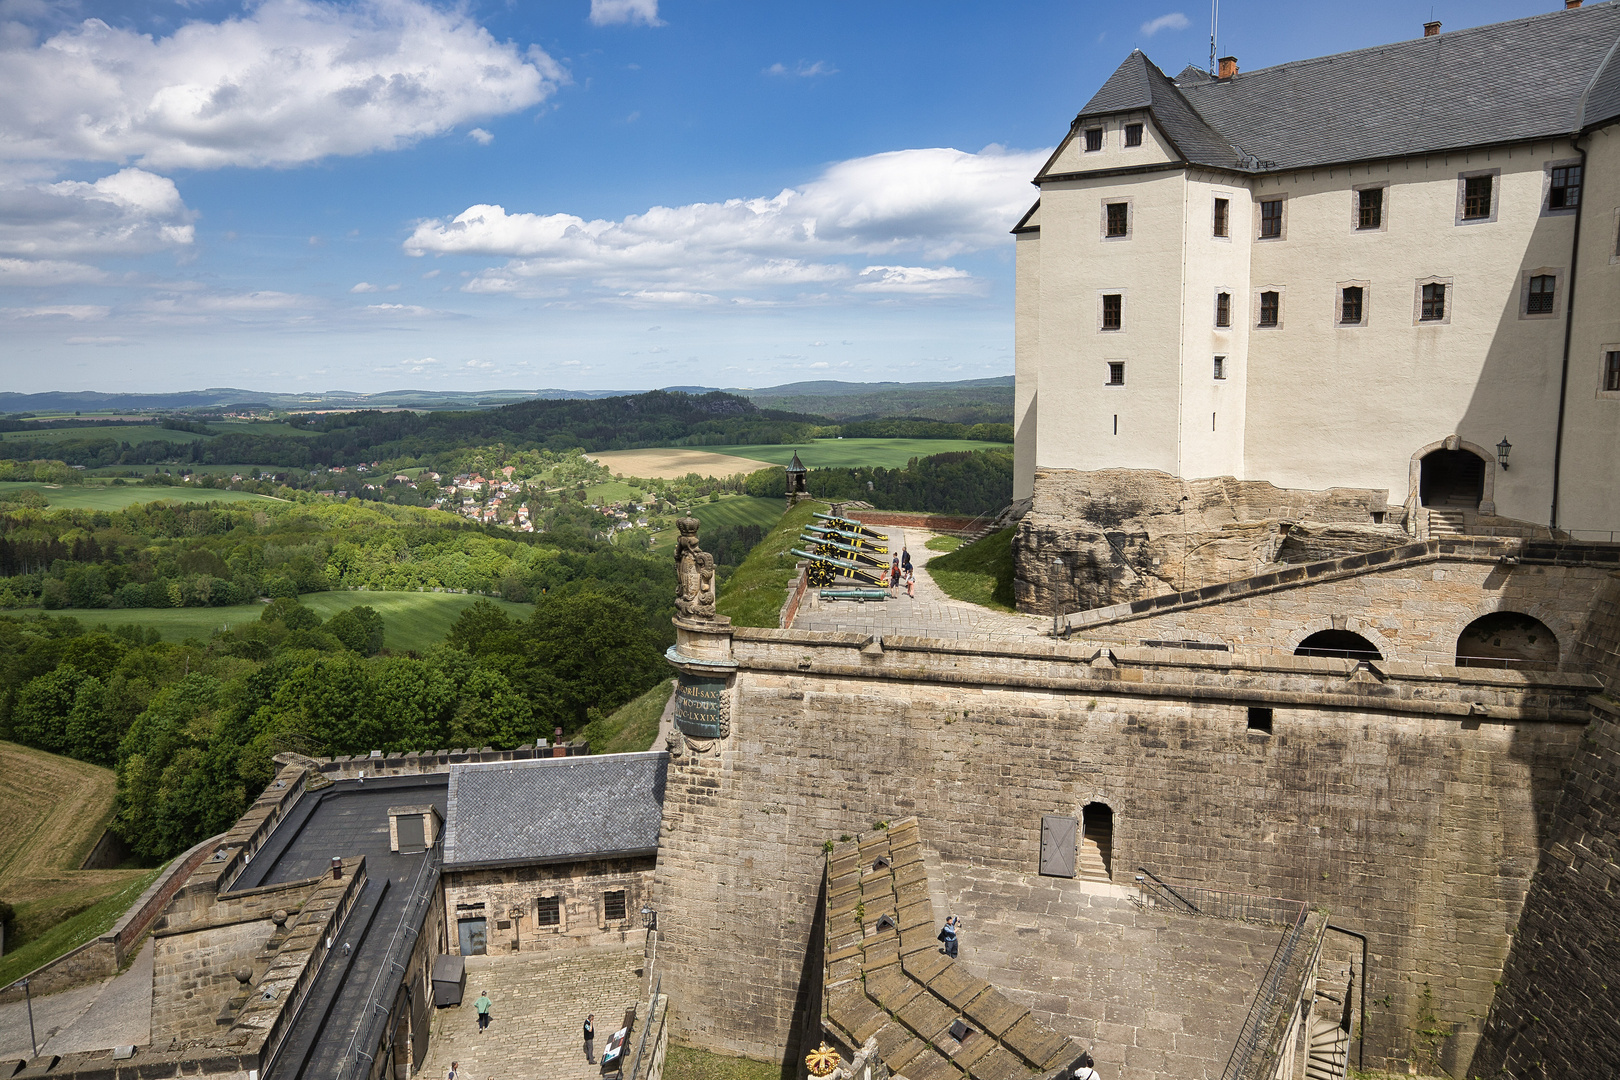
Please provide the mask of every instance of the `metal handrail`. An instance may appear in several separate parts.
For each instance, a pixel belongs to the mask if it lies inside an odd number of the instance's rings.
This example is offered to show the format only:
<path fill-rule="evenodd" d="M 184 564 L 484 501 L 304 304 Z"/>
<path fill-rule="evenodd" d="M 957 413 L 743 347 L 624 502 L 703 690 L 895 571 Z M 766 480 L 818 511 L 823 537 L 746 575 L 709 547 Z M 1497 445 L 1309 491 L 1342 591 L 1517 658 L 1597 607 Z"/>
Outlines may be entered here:
<path fill-rule="evenodd" d="M 347 1049 L 339 1076 L 340 1080 L 352 1077 L 362 1058 L 369 1062 L 366 1073 L 375 1062 L 371 1054 L 358 1048 L 372 1044 L 368 1041 L 375 1037 L 375 1028 L 387 1017 L 389 1010 L 376 996 L 384 976 L 398 972 L 402 965 L 397 958 L 378 971 L 368 991 L 371 1009 L 358 1025 Z M 401 935 L 412 938 L 418 933 L 422 907 L 438 877 L 438 863 L 442 860 L 443 844 L 436 844 L 428 853 L 419 869 L 412 887 L 413 895 L 391 937 L 385 956 L 394 957 Z M 422 887 L 424 877 L 429 878 L 429 887 L 424 891 Z"/>
<path fill-rule="evenodd" d="M 1198 913 L 1198 908 L 1193 903 L 1183 896 L 1173 887 L 1158 877 L 1145 867 L 1139 866 L 1138 870 L 1140 874 L 1150 878 L 1162 888 L 1184 904 L 1191 913 Z M 1138 877 L 1139 886 L 1142 882 L 1142 878 Z"/>
<path fill-rule="evenodd" d="M 1244 1076 L 1253 1055 L 1258 1048 L 1265 1021 L 1274 1012 L 1283 976 L 1289 967 L 1306 922 L 1307 910 L 1302 902 L 1297 920 L 1287 932 L 1274 955 L 1241 1030 L 1223 1074 L 1223 1080 L 1236 1080 Z"/>
<path fill-rule="evenodd" d="M 644 1054 L 647 1036 L 652 1027 L 657 1010 L 657 1003 L 660 995 L 662 975 L 659 974 L 649 1001 L 648 1013 L 638 1045 L 635 1058 L 629 1074 L 628 1080 L 636 1080 Z"/>

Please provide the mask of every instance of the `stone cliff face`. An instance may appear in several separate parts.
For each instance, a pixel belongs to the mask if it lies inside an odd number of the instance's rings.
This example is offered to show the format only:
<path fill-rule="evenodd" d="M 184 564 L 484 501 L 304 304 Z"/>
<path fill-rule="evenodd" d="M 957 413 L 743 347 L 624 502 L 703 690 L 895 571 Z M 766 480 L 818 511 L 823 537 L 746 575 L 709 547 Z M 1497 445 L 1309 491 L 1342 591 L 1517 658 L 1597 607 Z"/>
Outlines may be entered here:
<path fill-rule="evenodd" d="M 1250 576 L 1277 562 L 1304 562 L 1395 546 L 1408 539 L 1400 522 L 1386 519 L 1387 491 L 1345 488 L 1311 491 L 1283 489 L 1262 481 L 1239 481 L 1229 477 L 1183 480 L 1159 471 L 1118 469 L 1094 471 L 1040 470 L 1036 473 L 1034 501 L 1014 540 L 1018 610 L 1043 614 L 1083 610 Z"/>

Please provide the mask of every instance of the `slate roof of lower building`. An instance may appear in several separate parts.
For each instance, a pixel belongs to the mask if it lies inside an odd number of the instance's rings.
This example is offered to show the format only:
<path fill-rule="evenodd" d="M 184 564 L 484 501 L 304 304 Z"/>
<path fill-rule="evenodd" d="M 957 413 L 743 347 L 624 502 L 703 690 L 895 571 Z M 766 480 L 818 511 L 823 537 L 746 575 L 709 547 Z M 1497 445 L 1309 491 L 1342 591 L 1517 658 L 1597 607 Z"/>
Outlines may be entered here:
<path fill-rule="evenodd" d="M 1620 3 L 1606 2 L 1242 72 L 1226 80 L 1187 70 L 1166 90 L 1169 80 L 1140 52 L 1132 52 L 1081 111 L 1078 119 L 1136 109 L 1151 108 L 1155 121 L 1190 163 L 1249 172 L 1318 166 L 1567 136 L 1620 117 Z"/>
<path fill-rule="evenodd" d="M 665 751 L 451 765 L 444 840 L 446 869 L 635 856 L 657 852 L 668 761 Z"/>

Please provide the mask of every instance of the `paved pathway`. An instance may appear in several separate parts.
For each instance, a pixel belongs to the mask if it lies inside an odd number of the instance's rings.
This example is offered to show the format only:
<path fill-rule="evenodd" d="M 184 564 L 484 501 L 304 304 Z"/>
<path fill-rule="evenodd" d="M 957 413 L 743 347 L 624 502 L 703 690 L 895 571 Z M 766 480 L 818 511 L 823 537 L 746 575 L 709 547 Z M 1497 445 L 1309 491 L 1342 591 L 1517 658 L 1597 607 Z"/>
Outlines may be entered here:
<path fill-rule="evenodd" d="M 43 997 L 33 997 L 32 1004 L 36 1035 L 42 1044 L 82 1016 L 100 993 L 106 982 L 101 981 Z M 33 1057 L 29 1045 L 29 1025 L 26 1001 L 19 1001 L 0 1005 L 0 1063 L 8 1063 L 19 1058 Z"/>
<path fill-rule="evenodd" d="M 122 1045 L 147 1045 L 151 1040 L 151 1030 L 154 956 L 153 940 L 149 937 L 132 963 L 123 973 L 104 984 L 98 997 L 85 1013 L 65 1028 L 48 1043 L 47 1052 L 57 1054 L 113 1048 Z"/>
<path fill-rule="evenodd" d="M 462 1004 L 436 1010 L 427 1061 L 418 1075 L 426 1080 L 443 1080 L 452 1061 L 460 1061 L 460 1080 L 598 1080 L 600 1068 L 585 1062 L 580 1029 L 587 1013 L 595 1013 L 597 1055 L 620 1024 L 625 1010 L 643 997 L 643 947 L 639 942 L 632 947 L 572 948 L 516 955 L 467 957 L 467 990 Z M 489 1030 L 479 1033 L 473 1002 L 486 989 L 493 1003 Z M 635 1038 L 644 1019 L 638 1015 Z"/>
<path fill-rule="evenodd" d="M 925 542 L 939 534 L 913 529 L 887 528 L 891 556 L 909 547 L 916 572 L 916 597 L 909 597 L 902 588 L 892 600 L 876 602 L 822 601 L 815 599 L 795 617 L 794 629 L 904 635 L 961 640 L 989 640 L 1039 637 L 1050 631 L 1050 619 L 997 611 L 951 598 L 942 591 L 926 571 L 927 562 L 940 553 L 928 549 Z"/>

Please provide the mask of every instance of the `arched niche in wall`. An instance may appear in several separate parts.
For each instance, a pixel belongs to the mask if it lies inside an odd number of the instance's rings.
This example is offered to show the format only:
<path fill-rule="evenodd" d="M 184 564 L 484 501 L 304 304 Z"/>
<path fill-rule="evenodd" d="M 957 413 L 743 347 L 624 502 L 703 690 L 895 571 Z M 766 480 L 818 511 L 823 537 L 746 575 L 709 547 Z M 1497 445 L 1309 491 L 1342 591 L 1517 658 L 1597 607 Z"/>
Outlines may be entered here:
<path fill-rule="evenodd" d="M 1112 847 L 1114 816 L 1112 808 L 1105 803 L 1092 801 L 1083 807 L 1081 815 L 1082 830 L 1081 845 L 1081 877 L 1092 877 L 1095 873 L 1095 865 L 1092 861 L 1093 857 L 1100 858 L 1104 880 L 1112 880 Z"/>
<path fill-rule="evenodd" d="M 1345 629 L 1325 629 L 1316 632 L 1303 639 L 1293 651 L 1298 656 L 1333 657 L 1357 660 L 1382 660 L 1383 656 L 1375 644 L 1361 634 Z"/>
<path fill-rule="evenodd" d="M 1493 451 L 1451 435 L 1444 439 L 1421 447 L 1411 458 L 1409 469 L 1409 505 L 1414 502 L 1425 507 L 1475 509 L 1481 514 L 1494 515 L 1496 511 L 1494 500 L 1494 481 L 1497 467 Z"/>
<path fill-rule="evenodd" d="M 1555 633 L 1541 620 L 1531 615 L 1514 611 L 1495 611 L 1482 616 L 1467 625 L 1458 635 L 1456 649 L 1456 665 L 1462 667 L 1516 668 L 1522 670 L 1556 670 L 1559 659 L 1559 643 Z"/>

